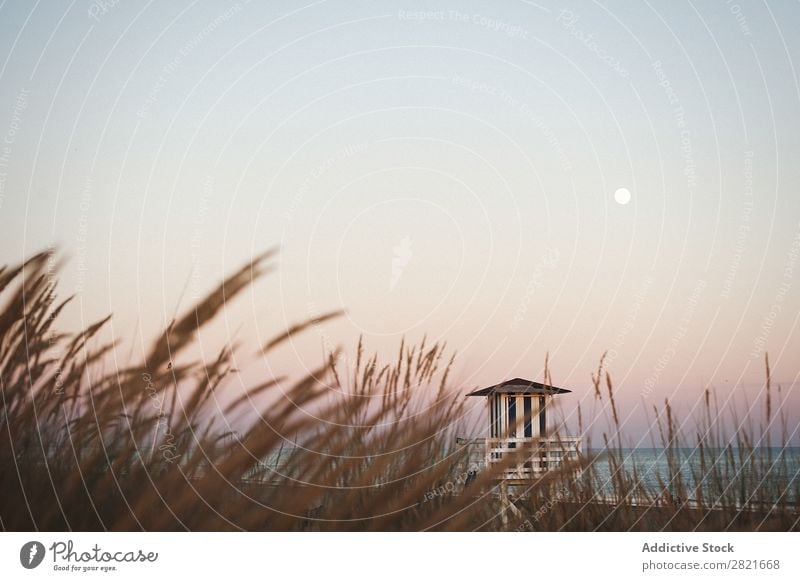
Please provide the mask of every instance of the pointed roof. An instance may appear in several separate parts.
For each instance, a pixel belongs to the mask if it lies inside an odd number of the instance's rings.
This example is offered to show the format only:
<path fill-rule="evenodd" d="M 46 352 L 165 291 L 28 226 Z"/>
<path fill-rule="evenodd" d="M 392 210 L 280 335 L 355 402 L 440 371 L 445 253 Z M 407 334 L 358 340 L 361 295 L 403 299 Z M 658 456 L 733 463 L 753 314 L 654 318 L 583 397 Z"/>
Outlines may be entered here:
<path fill-rule="evenodd" d="M 520 378 L 515 378 L 499 384 L 477 390 L 467 394 L 467 396 L 487 396 L 496 393 L 512 393 L 542 395 L 554 395 L 558 394 L 571 393 L 571 390 L 550 386 Z"/>

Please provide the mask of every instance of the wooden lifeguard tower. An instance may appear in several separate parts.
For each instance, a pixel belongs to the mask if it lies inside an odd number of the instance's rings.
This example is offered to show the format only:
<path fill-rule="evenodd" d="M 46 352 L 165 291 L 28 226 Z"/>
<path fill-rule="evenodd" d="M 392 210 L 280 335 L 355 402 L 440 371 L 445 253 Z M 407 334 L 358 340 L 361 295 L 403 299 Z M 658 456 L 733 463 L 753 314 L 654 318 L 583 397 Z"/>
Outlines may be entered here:
<path fill-rule="evenodd" d="M 467 397 L 486 397 L 489 411 L 489 438 L 474 440 L 459 439 L 459 443 L 475 446 L 475 452 L 482 453 L 485 467 L 500 462 L 511 452 L 518 459 L 501 473 L 500 478 L 510 484 L 525 484 L 544 472 L 560 466 L 567 460 L 576 459 L 580 453 L 581 437 L 557 435 L 548 432 L 547 411 L 554 396 L 572 392 L 568 390 L 520 378 L 516 378 L 468 393 Z"/>

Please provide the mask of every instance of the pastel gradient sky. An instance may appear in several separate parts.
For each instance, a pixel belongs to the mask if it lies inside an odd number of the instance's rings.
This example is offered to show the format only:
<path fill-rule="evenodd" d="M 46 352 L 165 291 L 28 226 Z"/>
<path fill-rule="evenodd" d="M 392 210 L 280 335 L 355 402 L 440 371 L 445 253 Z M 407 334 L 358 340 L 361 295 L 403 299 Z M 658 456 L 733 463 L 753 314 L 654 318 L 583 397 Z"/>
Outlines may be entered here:
<path fill-rule="evenodd" d="M 800 89 L 798 77 L 800 6 L 797 2 L 358 2 L 100 2 L 35 3 L 11 0 L 0 6 L 0 264 L 13 262 L 53 244 L 67 256 L 61 292 L 79 294 L 63 321 L 72 329 L 114 312 L 114 336 L 149 335 L 252 255 L 279 245 L 279 268 L 229 309 L 205 339 L 211 347 L 232 337 L 260 343 L 299 319 L 342 307 L 348 314 L 296 341 L 274 366 L 290 370 L 316 366 L 325 346 L 353 346 L 360 333 L 371 349 L 394 354 L 401 337 L 442 339 L 459 352 L 455 378 L 465 389 L 519 376 L 538 380 L 548 351 L 555 383 L 575 390 L 573 402 L 590 397 L 590 375 L 603 351 L 634 430 L 648 425 L 636 408 L 670 399 L 689 409 L 706 385 L 756 400 L 763 382 L 763 351 L 769 350 L 775 383 L 781 383 L 796 415 L 800 346 Z"/>

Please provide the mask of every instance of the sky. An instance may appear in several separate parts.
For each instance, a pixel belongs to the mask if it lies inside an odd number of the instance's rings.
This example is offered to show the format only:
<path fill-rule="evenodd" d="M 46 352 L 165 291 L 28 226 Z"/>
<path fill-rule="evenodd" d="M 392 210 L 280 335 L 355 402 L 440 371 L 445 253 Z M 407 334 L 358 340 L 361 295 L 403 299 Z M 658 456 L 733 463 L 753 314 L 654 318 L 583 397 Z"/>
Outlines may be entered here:
<path fill-rule="evenodd" d="M 463 392 L 517 376 L 541 381 L 547 353 L 554 383 L 574 390 L 564 408 L 591 400 L 591 374 L 603 352 L 632 433 L 643 433 L 649 422 L 642 411 L 667 399 L 689 411 L 707 386 L 749 402 L 762 398 L 765 351 L 797 417 L 800 340 L 800 88 L 798 72 L 800 6 L 795 2 L 357 2 L 132 2 L 105 0 L 48 3 L 7 0 L 0 5 L 0 264 L 14 263 L 44 248 L 57 247 L 65 258 L 61 294 L 77 294 L 61 323 L 74 330 L 113 312 L 112 336 L 139 344 L 251 257 L 269 248 L 280 248 L 275 270 L 228 310 L 203 338 L 204 354 L 235 337 L 256 346 L 297 321 L 341 308 L 346 315 L 306 332 L 267 366 L 248 370 L 249 376 L 315 368 L 325 350 L 340 345 L 352 351 L 360 334 L 368 348 L 392 356 L 403 337 L 413 343 L 426 335 L 458 351 L 453 383 Z"/>

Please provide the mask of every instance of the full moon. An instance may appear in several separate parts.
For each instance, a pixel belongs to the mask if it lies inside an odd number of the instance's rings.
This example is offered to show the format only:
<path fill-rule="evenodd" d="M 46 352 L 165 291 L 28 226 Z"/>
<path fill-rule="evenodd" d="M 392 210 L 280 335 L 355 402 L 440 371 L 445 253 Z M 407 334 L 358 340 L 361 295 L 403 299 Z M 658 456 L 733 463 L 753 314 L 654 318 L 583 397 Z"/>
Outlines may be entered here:
<path fill-rule="evenodd" d="M 629 203 L 631 199 L 631 192 L 626 188 L 618 188 L 614 194 L 614 198 L 617 203 L 621 205 L 625 205 Z"/>

